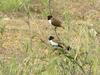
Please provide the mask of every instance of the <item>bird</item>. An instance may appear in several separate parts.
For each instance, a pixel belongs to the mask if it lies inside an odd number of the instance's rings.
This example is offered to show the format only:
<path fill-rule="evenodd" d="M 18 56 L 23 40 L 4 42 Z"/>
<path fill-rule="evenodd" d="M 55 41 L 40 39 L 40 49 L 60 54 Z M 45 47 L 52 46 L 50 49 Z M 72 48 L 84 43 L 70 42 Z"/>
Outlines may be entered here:
<path fill-rule="evenodd" d="M 51 46 L 52 44 L 52 47 L 57 48 L 58 48 L 70 50 L 72 48 L 70 46 L 66 46 L 62 43 L 61 43 L 53 38 L 55 37 L 53 36 L 49 36 L 48 40 Z"/>
<path fill-rule="evenodd" d="M 55 48 L 59 47 L 62 48 L 64 48 L 56 41 L 55 41 L 53 36 L 49 36 L 48 40 L 51 45 Z"/>
<path fill-rule="evenodd" d="M 53 15 L 48 15 L 47 18 L 48 18 L 48 22 L 49 22 L 51 26 L 52 24 L 55 28 L 56 29 L 58 27 L 62 27 L 63 29 L 65 28 L 61 25 L 61 21 L 60 21 L 52 16 Z"/>

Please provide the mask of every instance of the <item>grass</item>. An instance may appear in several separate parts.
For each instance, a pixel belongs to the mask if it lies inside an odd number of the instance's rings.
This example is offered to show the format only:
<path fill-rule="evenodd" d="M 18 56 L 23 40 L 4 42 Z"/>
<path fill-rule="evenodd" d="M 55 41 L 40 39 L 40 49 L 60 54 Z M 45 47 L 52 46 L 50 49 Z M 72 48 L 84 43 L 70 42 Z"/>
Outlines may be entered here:
<path fill-rule="evenodd" d="M 24 6 L 27 2 L 27 5 L 30 0 L 4 0 L 6 1 L 2 0 L 0 2 L 0 11 L 5 12 L 12 12 L 17 11 L 25 7 Z"/>
<path fill-rule="evenodd" d="M 97 26 L 93 27 L 93 28 L 97 30 L 99 33 L 99 26 L 98 28 L 99 22 L 97 19 L 93 20 L 92 16 L 84 20 L 85 19 L 78 19 L 74 16 L 77 16 L 72 14 L 73 10 L 71 9 L 62 9 L 61 12 L 63 12 L 62 18 L 64 22 L 63 25 L 65 26 L 65 30 L 59 29 L 58 28 L 59 38 L 60 36 L 62 43 L 63 41 L 66 45 L 70 45 L 72 48 L 72 50 L 67 53 L 65 53 L 64 54 L 63 49 L 54 50 L 47 42 L 47 38 L 52 32 L 54 35 L 54 31 L 49 29 L 46 22 L 48 20 L 40 20 L 40 18 L 33 18 L 32 12 L 27 6 L 33 5 L 29 2 L 32 0 L 4 0 L 6 1 L 1 0 L 0 9 L 1 12 L 5 12 L 8 13 L 13 11 L 16 12 L 16 11 L 19 12 L 19 9 L 22 9 L 24 13 L 27 19 L 22 17 L 21 19 L 19 18 L 15 18 L 8 20 L 3 21 L 3 16 L 0 20 L 0 67 L 0 75 L 81 75 L 99 75 L 100 73 L 99 69 L 100 65 L 99 62 L 100 57 L 100 53 L 99 49 L 100 49 L 98 41 L 100 39 L 96 40 L 97 36 L 90 36 L 95 34 L 90 32 L 91 27 L 88 27 L 92 24 L 94 24 Z M 48 0 L 42 0 L 38 3 L 44 4 L 43 5 L 45 8 L 41 14 L 42 16 L 40 17 L 45 18 L 48 14 Z M 77 2 L 77 4 L 81 0 L 76 0 L 76 1 L 72 1 L 72 6 Z M 56 6 L 64 7 L 63 5 L 59 5 L 59 3 L 62 1 L 57 1 L 58 5 Z M 89 1 L 93 2 L 91 1 L 93 0 L 83 1 L 83 5 Z M 90 16 L 93 13 L 89 13 Z M 27 14 L 25 14 L 25 13 L 29 13 Z M 47 31 L 46 29 L 47 26 Z M 42 38 L 42 42 L 41 40 Z"/>
<path fill-rule="evenodd" d="M 0 47 L 2 47 L 3 43 L 3 37 L 5 30 L 5 26 L 4 23 L 3 25 L 1 21 L 0 26 Z"/>

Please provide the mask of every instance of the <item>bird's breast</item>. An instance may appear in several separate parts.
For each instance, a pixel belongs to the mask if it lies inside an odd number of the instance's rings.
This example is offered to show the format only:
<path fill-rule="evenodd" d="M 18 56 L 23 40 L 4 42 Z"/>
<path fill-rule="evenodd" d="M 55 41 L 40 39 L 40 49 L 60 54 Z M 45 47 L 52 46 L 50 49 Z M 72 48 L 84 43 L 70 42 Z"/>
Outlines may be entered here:
<path fill-rule="evenodd" d="M 48 21 L 51 25 L 51 20 L 49 20 Z"/>
<path fill-rule="evenodd" d="M 55 42 L 51 40 L 48 42 L 52 45 L 54 45 L 58 46 L 58 43 Z"/>

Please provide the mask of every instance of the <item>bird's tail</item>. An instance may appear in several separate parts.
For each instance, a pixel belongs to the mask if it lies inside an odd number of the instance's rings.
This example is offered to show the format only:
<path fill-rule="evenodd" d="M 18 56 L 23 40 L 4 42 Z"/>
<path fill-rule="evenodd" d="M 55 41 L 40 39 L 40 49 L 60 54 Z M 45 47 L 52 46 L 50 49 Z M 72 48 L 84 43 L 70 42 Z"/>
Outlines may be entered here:
<path fill-rule="evenodd" d="M 69 51 L 70 50 L 72 49 L 69 45 L 67 46 L 63 43 L 65 50 Z"/>
<path fill-rule="evenodd" d="M 68 46 L 66 48 L 68 51 L 72 49 L 70 48 L 72 47 Z"/>
<path fill-rule="evenodd" d="M 64 47 L 58 44 L 58 47 L 62 48 Z"/>

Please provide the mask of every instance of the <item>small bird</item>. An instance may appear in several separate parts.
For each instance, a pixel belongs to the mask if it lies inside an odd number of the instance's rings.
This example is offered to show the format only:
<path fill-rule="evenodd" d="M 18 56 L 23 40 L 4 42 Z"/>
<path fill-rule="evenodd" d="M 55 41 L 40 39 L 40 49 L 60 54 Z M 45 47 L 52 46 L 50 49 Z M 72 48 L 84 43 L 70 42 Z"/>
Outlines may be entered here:
<path fill-rule="evenodd" d="M 54 48 L 59 48 L 57 47 L 64 48 L 60 45 L 59 44 L 57 41 L 55 41 L 53 36 L 49 36 L 48 40 L 49 42 Z"/>
<path fill-rule="evenodd" d="M 55 40 L 53 36 L 49 36 L 48 40 L 51 45 L 55 48 L 60 48 L 65 49 L 66 48 L 68 50 L 72 49 L 70 47 L 70 46 L 65 47 L 63 44 Z"/>
<path fill-rule="evenodd" d="M 63 29 L 65 28 L 61 25 L 61 21 L 60 21 L 57 19 L 53 18 L 53 16 L 52 15 L 48 15 L 47 17 L 50 24 L 54 26 L 55 26 L 55 30 L 57 27 L 62 27 Z"/>

